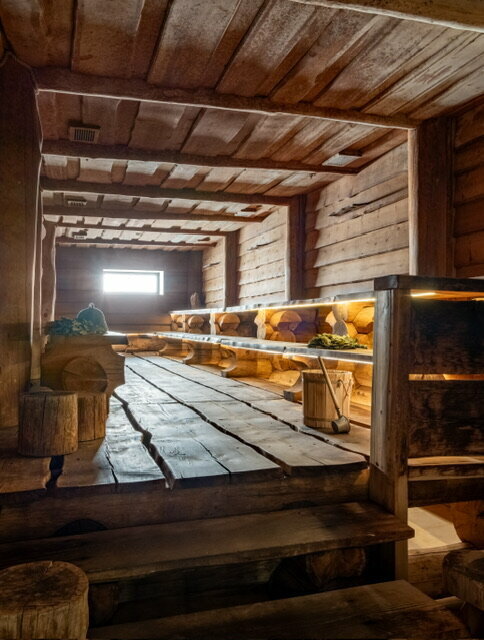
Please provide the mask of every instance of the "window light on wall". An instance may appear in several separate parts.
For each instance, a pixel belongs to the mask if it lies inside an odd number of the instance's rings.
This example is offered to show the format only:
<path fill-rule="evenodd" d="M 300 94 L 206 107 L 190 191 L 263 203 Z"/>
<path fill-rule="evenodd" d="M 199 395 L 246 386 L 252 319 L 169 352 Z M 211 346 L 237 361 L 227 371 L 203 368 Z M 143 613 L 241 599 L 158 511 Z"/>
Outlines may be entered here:
<path fill-rule="evenodd" d="M 108 293 L 141 294 L 163 295 L 164 291 L 164 284 L 163 271 L 125 270 L 103 269 L 103 292 Z"/>

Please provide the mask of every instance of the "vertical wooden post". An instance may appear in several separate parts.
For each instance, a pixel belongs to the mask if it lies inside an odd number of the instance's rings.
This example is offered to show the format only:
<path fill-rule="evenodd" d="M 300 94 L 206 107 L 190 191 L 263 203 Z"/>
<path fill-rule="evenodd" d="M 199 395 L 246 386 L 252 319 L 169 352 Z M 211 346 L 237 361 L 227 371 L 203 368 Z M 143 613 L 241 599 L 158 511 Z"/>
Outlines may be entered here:
<path fill-rule="evenodd" d="M 38 216 L 38 188 L 41 157 L 40 148 L 40 132 L 33 80 L 29 69 L 7 53 L 0 68 L 0 162 L 0 274 L 0 419 L 0 427 L 18 424 L 19 394 L 26 390 L 30 378 L 31 366 L 31 342 L 33 318 L 33 285 Z"/>
<path fill-rule="evenodd" d="M 376 291 L 374 344 L 373 348 L 374 366 L 372 393 L 372 429 L 370 461 L 369 497 L 405 522 L 407 521 L 408 496 L 407 467 L 408 447 L 409 374 L 408 343 L 410 332 L 410 291 L 399 289 Z M 407 541 L 386 545 L 383 561 L 394 573 L 388 577 L 405 578 L 407 571 Z"/>
<path fill-rule="evenodd" d="M 286 228 L 287 232 L 286 241 L 286 300 L 300 300 L 304 298 L 304 265 L 305 243 L 305 220 L 306 198 L 305 194 L 294 197 L 292 202 L 287 209 L 287 221 Z"/>
<path fill-rule="evenodd" d="M 439 277 L 454 276 L 453 243 L 453 154 L 454 119 L 446 117 L 429 119 L 421 123 L 416 130 L 410 131 L 408 135 L 409 163 L 409 222 L 410 274 Z"/>
<path fill-rule="evenodd" d="M 42 332 L 42 257 L 43 232 L 42 217 L 41 213 L 42 209 L 40 191 L 38 197 L 38 206 L 37 225 L 35 249 L 34 277 L 33 288 L 33 310 L 32 333 L 31 343 L 32 347 L 30 382 L 31 388 L 40 386 L 41 370 L 41 355 L 43 343 Z"/>
<path fill-rule="evenodd" d="M 193 293 L 198 293 L 202 300 L 202 292 L 203 288 L 202 277 L 202 263 L 203 251 L 193 251 L 188 253 L 187 276 L 187 294 L 188 300 Z"/>
<path fill-rule="evenodd" d="M 234 231 L 225 236 L 224 241 L 224 282 L 223 307 L 233 306 L 238 303 L 238 266 L 239 238 L 239 231 Z"/>
<path fill-rule="evenodd" d="M 55 257 L 56 247 L 55 243 L 56 231 L 56 224 L 48 221 L 44 221 L 45 234 L 43 238 L 42 247 L 42 321 L 43 325 L 54 320 L 56 292 L 56 276 Z"/>

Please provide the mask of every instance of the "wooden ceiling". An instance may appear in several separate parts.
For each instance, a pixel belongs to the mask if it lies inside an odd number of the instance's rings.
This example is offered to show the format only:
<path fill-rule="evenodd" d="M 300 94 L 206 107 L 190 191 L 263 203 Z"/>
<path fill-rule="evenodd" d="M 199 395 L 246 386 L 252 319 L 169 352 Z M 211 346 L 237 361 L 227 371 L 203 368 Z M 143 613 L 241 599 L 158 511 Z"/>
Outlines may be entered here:
<path fill-rule="evenodd" d="M 484 34 L 470 30 L 338 8 L 340 0 L 102 0 L 0 0 L 0 17 L 5 45 L 34 70 L 39 88 L 38 101 L 44 139 L 42 185 L 46 219 L 69 224 L 57 232 L 74 240 L 75 224 L 86 231 L 82 240 L 124 241 L 174 243 L 173 250 L 187 250 L 178 243 L 205 244 L 218 238 L 210 232 L 229 232 L 262 217 L 293 196 L 318 189 L 346 173 L 357 171 L 406 139 L 407 129 L 418 121 L 451 112 L 483 93 Z M 96 144 L 69 142 L 69 127 L 75 125 L 99 127 Z M 343 149 L 362 153 L 347 168 L 330 170 L 321 163 Z"/>

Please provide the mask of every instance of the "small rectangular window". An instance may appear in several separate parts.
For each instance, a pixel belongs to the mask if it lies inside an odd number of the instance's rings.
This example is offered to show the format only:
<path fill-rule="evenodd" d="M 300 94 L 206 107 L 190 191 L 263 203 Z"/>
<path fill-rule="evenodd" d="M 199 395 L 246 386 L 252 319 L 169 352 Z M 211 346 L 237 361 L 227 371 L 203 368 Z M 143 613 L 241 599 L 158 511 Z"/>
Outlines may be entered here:
<path fill-rule="evenodd" d="M 125 270 L 119 270 L 103 269 L 103 292 L 108 293 L 149 294 L 158 295 L 163 295 L 163 271 Z"/>

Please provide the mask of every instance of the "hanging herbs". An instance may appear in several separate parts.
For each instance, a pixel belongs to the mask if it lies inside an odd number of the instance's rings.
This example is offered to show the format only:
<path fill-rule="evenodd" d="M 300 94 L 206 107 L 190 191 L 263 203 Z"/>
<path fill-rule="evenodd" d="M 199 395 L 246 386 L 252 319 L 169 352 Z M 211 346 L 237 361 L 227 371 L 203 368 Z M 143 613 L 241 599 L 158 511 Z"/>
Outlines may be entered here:
<path fill-rule="evenodd" d="M 347 335 L 343 336 L 335 334 L 321 333 L 313 337 L 306 346 L 315 348 L 334 349 L 332 350 L 345 349 L 353 349 L 360 348 L 367 349 L 367 346 L 360 343 L 354 338 Z"/>
<path fill-rule="evenodd" d="M 59 335 L 70 336 L 96 334 L 106 334 L 106 326 L 86 319 L 72 319 L 63 317 L 46 325 L 46 333 L 49 335 Z"/>

